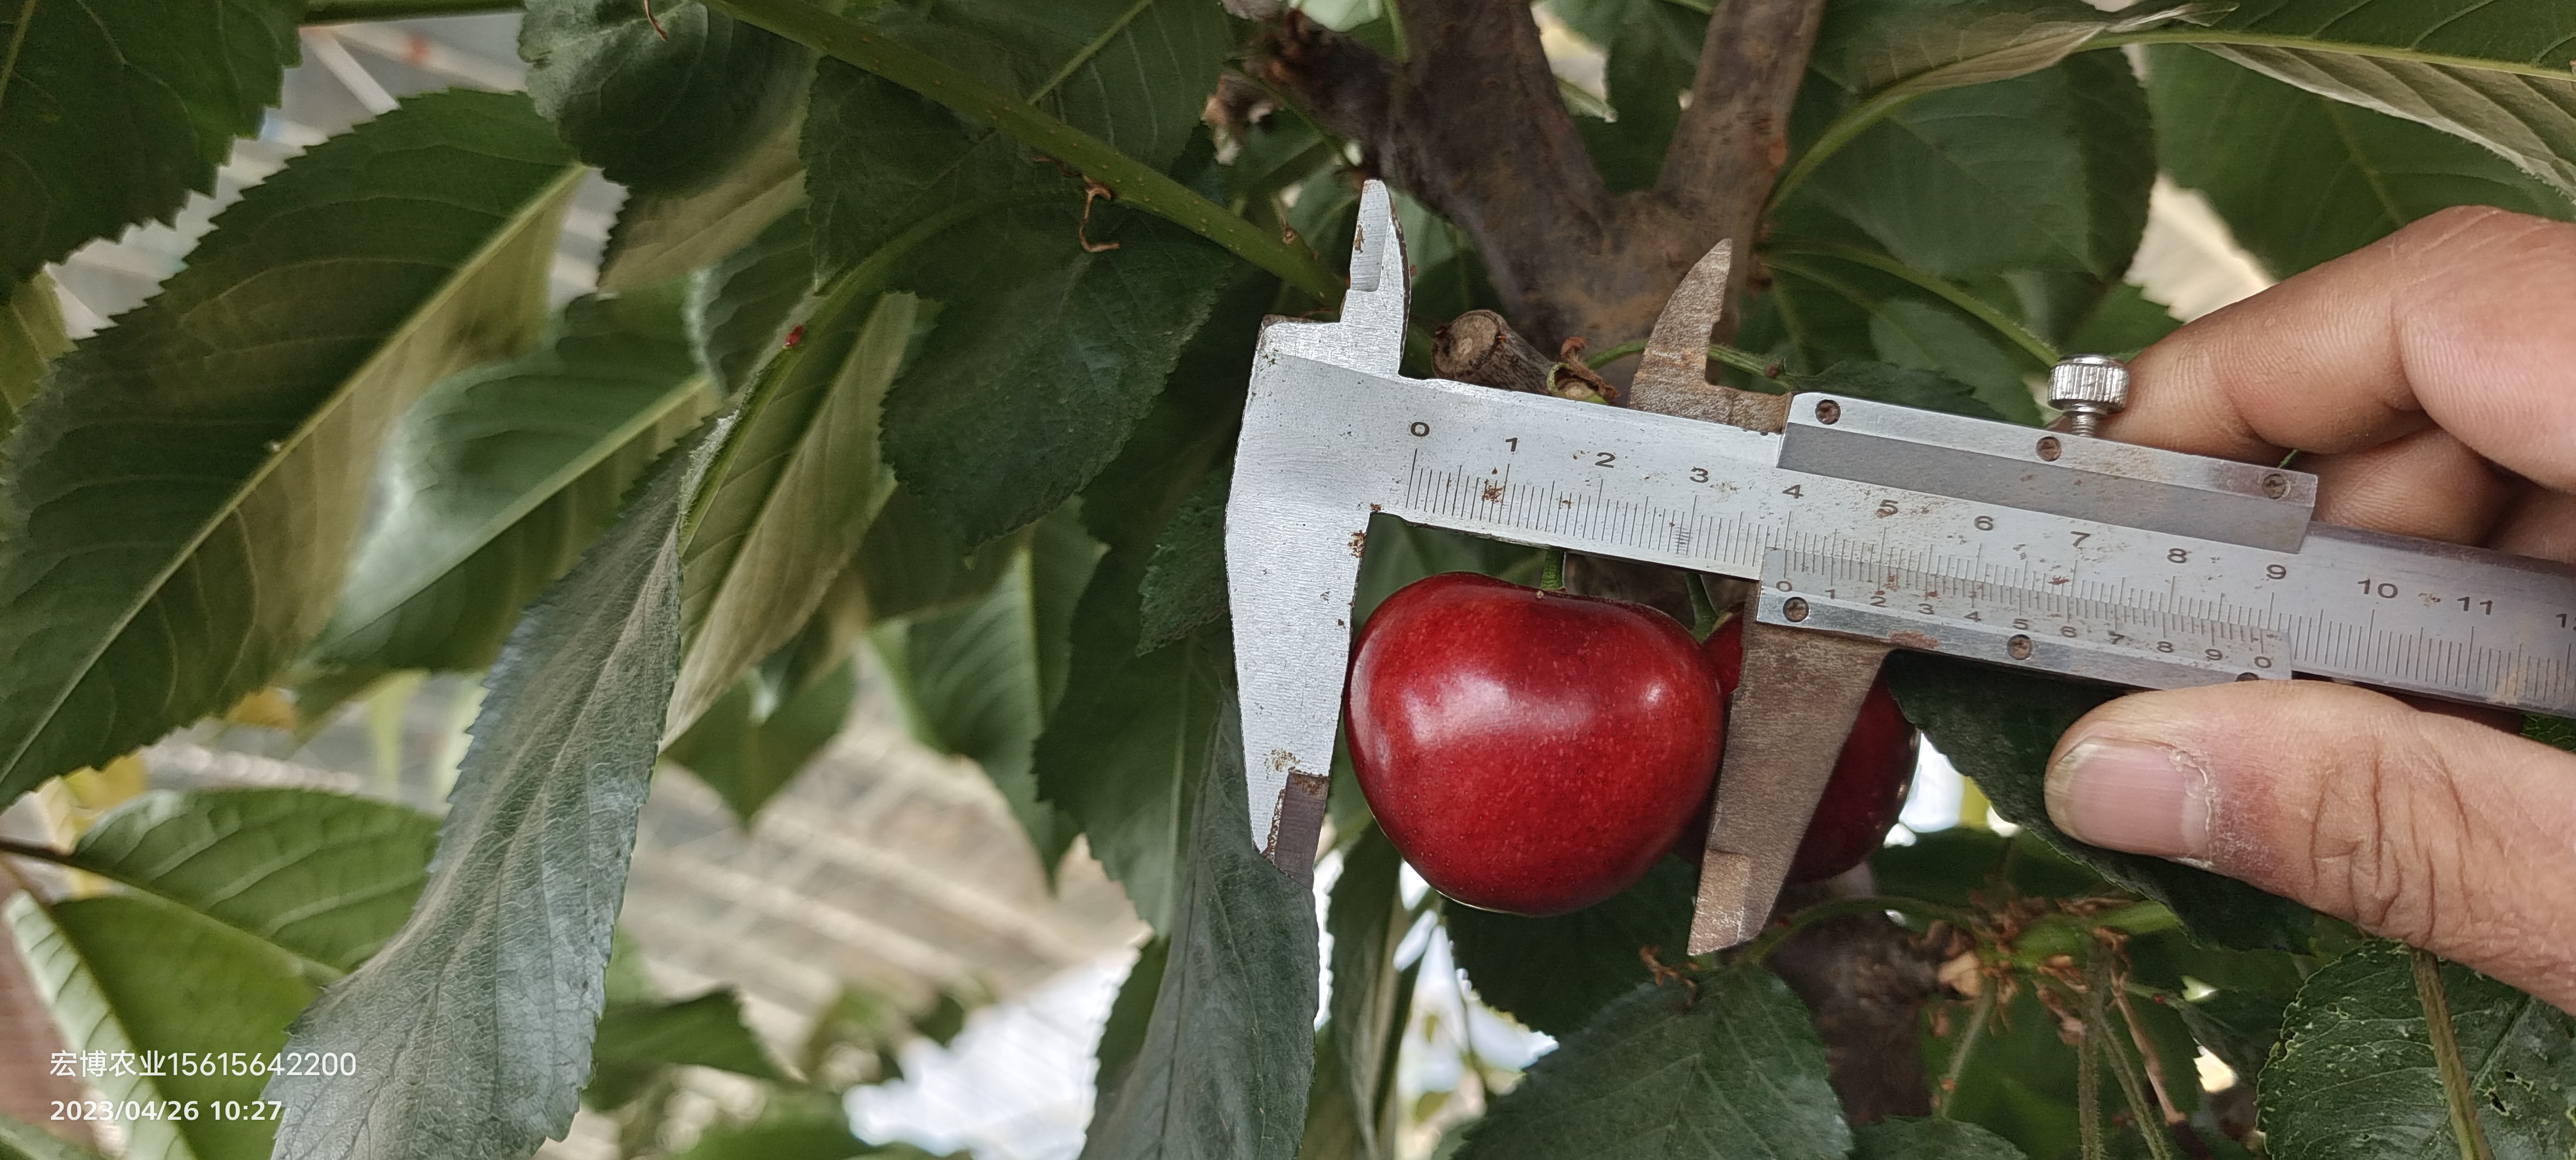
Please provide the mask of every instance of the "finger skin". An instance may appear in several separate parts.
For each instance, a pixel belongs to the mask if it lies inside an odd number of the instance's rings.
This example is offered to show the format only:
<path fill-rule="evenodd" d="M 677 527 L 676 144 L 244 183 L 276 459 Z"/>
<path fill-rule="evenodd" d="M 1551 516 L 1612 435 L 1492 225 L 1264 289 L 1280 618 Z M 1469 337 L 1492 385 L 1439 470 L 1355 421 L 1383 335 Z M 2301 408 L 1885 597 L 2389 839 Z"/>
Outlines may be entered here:
<path fill-rule="evenodd" d="M 2462 207 L 2435 213 L 2373 244 L 2192 323 L 2140 355 L 2132 364 L 2132 406 L 2107 427 L 2113 438 L 2246 461 L 2275 461 L 2287 449 L 2329 453 L 2362 449 L 2435 425 L 2509 470 L 2555 490 L 2576 490 L 2576 328 L 2576 226 L 2490 208 Z"/>
<path fill-rule="evenodd" d="M 2419 711 L 2376 691 L 2300 680 L 2141 693 L 2110 702 L 2078 722 L 2061 741 L 2051 766 L 2080 743 L 2105 740 L 2164 747 L 2205 781 L 2206 843 L 2195 862 L 2486 972 L 2570 1012 L 2576 1012 L 2576 755 L 2471 722 Z M 2061 814 L 2061 787 L 2052 776 L 2050 813 Z"/>

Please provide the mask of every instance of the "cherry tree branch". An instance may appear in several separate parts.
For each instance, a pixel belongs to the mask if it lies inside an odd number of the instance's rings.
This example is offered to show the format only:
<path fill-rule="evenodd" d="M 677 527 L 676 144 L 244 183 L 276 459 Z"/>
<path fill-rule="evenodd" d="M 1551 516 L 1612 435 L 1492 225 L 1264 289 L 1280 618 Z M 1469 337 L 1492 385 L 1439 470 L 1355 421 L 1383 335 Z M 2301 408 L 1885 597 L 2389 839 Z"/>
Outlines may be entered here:
<path fill-rule="evenodd" d="M 1682 274 L 1722 238 L 1737 238 L 1748 255 L 1766 195 L 1786 152 L 1786 122 L 1821 17 L 1822 0 L 1728 0 L 1713 16 L 1688 108 L 1680 120 L 1656 189 L 1609 194 L 1572 124 L 1540 47 L 1536 25 L 1522 0 L 1399 0 L 1410 56 L 1401 62 L 1292 13 L 1277 25 L 1260 69 L 1264 78 L 1328 130 L 1358 143 L 1374 171 L 1465 230 L 1475 242 L 1512 323 L 1544 350 L 1578 334 L 1599 348 L 1642 339 Z M 1738 262 L 1733 288 L 1738 299 L 1754 264 Z M 1720 325 L 1719 338 L 1732 334 L 1732 317 Z"/>
<path fill-rule="evenodd" d="M 1328 131 L 1358 143 L 1370 169 L 1465 230 L 1475 243 L 1514 323 L 1550 350 L 1564 337 L 1584 332 L 1584 320 L 1563 306 L 1566 292 L 1596 279 L 1595 265 L 1617 221 L 1614 205 L 1560 98 L 1525 0 L 1400 0 L 1410 58 L 1401 62 L 1292 12 L 1276 26 L 1260 74 Z"/>

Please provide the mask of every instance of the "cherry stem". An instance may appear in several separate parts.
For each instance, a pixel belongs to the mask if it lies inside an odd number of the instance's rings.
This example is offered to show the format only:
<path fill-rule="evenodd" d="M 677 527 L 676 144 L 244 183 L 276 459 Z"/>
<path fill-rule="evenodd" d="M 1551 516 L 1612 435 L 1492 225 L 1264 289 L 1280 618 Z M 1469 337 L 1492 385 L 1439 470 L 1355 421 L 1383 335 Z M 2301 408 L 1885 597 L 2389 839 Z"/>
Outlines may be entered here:
<path fill-rule="evenodd" d="M 1544 591 L 1557 592 L 1564 590 L 1564 570 L 1566 551 L 1561 548 L 1548 548 L 1543 550 L 1542 567 L 1539 588 Z"/>
<path fill-rule="evenodd" d="M 1685 586 L 1689 595 L 1693 612 L 1692 636 L 1704 642 L 1719 625 L 1720 613 L 1707 593 L 1704 575 L 1695 572 L 1685 573 Z"/>
<path fill-rule="evenodd" d="M 2083 1160 L 2103 1160 L 2105 1153 L 2101 1122 L 2101 1099 L 2099 1075 L 2099 1052 L 2106 1044 L 2097 1002 L 2088 1003 L 2076 1048 L 2079 1055 L 2077 1105 L 2079 1124 L 2080 1154 Z"/>
<path fill-rule="evenodd" d="M 1952 1108 L 1969 1061 L 1982 1042 L 1988 1023 L 1992 1020 L 2002 982 L 1993 978 L 1980 978 L 1981 986 L 1967 1017 L 1968 1022 L 1950 1056 L 1936 1098 L 1934 1113 L 1939 1118 L 1952 1118 Z"/>
<path fill-rule="evenodd" d="M 2110 1033 L 2112 1019 L 2107 1000 L 2118 988 L 2108 948 L 2096 945 L 2088 954 L 2086 989 L 2086 1039 L 2094 1038 L 2098 1028 L 2102 1056 L 2111 1063 L 2114 1077 L 2136 1127 L 2154 1160 L 2179 1160 L 2159 1108 L 2148 1099 L 2137 1064 Z"/>

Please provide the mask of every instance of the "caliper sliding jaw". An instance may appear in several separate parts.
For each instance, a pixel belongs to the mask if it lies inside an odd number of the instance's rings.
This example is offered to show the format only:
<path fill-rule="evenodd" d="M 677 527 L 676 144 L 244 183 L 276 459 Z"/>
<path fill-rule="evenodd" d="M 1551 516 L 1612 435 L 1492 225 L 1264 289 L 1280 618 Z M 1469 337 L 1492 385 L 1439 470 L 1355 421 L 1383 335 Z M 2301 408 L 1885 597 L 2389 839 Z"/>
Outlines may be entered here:
<path fill-rule="evenodd" d="M 1705 846 L 1688 951 L 1700 955 L 1753 939 L 1767 919 L 1861 707 L 1891 646 L 1880 640 L 1785 628 L 1758 618 L 1758 594 L 1743 607 L 1745 663 L 1728 714 L 1726 743 Z M 1723 239 L 1689 271 L 1658 317 L 1632 383 L 1633 403 L 1638 409 L 1707 420 L 1755 431 L 1779 432 L 1787 423 L 1789 398 L 1726 387 L 1707 382 L 1708 342 L 1724 308 L 1733 244 Z"/>

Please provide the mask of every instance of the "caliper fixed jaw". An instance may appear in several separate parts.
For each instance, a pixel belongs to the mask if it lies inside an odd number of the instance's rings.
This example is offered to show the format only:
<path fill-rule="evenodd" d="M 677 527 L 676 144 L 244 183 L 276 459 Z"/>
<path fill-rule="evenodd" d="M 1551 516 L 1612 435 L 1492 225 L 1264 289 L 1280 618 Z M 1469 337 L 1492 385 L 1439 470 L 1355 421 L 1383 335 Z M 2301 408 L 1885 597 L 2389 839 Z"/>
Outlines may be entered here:
<path fill-rule="evenodd" d="M 1364 184 L 1351 264 L 1351 284 L 1337 322 L 1321 323 L 1273 317 L 1263 324 L 1230 487 L 1225 535 L 1230 604 L 1237 641 L 1236 660 L 1252 838 L 1272 862 L 1296 881 L 1309 881 L 1324 815 L 1350 645 L 1350 618 L 1371 506 L 1366 495 L 1312 469 L 1338 456 L 1341 429 L 1313 414 L 1303 414 L 1278 390 L 1279 376 L 1312 373 L 1294 359 L 1359 372 L 1364 384 L 1398 377 L 1409 289 L 1404 247 L 1388 188 L 1374 179 Z"/>

